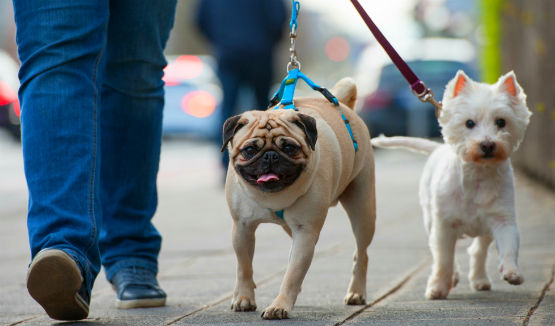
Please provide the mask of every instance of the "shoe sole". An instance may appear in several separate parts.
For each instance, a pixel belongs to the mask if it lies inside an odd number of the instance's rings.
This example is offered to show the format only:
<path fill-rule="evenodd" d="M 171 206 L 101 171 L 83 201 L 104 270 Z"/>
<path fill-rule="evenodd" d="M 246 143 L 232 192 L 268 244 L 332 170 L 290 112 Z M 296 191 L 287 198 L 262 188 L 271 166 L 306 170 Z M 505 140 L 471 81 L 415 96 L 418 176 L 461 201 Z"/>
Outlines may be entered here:
<path fill-rule="evenodd" d="M 38 253 L 31 263 L 27 277 L 27 287 L 30 294 L 44 309 L 49 316 L 53 319 L 60 320 L 78 320 L 86 318 L 89 312 L 89 306 L 78 293 L 83 283 L 83 278 L 79 268 L 74 260 L 63 251 L 52 249 Z"/>
<path fill-rule="evenodd" d="M 159 307 L 164 306 L 166 302 L 166 298 L 153 298 L 149 299 L 126 300 L 122 300 L 116 299 L 116 307 L 119 309 L 146 308 L 155 307 Z"/>

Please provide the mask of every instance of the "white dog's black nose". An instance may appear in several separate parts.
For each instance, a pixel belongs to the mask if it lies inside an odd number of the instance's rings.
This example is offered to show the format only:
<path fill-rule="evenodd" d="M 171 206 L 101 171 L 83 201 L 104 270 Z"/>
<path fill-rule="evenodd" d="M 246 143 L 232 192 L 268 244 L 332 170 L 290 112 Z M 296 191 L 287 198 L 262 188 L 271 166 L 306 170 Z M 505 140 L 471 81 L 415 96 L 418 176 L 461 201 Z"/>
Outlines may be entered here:
<path fill-rule="evenodd" d="M 484 141 L 480 143 L 480 148 L 485 155 L 489 155 L 493 153 L 495 150 L 496 146 L 495 142 L 488 141 Z"/>
<path fill-rule="evenodd" d="M 273 151 L 269 151 L 265 153 L 264 153 L 262 157 L 263 161 L 267 163 L 277 163 L 279 160 L 279 156 L 277 152 Z"/>

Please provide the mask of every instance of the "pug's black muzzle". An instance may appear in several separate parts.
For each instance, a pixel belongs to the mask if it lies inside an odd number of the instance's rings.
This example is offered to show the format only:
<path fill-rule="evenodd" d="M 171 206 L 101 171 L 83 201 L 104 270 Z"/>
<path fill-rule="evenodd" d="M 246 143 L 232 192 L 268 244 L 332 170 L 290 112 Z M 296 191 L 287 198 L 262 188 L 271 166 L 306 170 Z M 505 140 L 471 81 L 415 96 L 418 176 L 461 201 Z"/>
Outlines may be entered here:
<path fill-rule="evenodd" d="M 244 165 L 236 164 L 235 167 L 239 174 L 250 184 L 257 187 L 263 191 L 268 192 L 277 192 L 282 190 L 293 183 L 300 175 L 304 167 L 302 164 L 296 163 L 284 154 L 270 150 L 254 157 L 248 164 Z M 270 180 L 260 182 L 264 177 L 270 175 L 276 175 L 277 179 L 272 177 Z"/>

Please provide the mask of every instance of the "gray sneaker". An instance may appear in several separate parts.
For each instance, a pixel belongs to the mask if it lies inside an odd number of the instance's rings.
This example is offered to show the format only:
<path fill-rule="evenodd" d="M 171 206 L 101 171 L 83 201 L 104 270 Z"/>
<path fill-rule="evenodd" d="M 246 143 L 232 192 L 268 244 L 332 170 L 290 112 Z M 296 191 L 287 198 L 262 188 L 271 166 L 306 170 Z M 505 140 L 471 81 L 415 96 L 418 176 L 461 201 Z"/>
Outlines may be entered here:
<path fill-rule="evenodd" d="M 27 275 L 27 289 L 30 294 L 44 309 L 51 318 L 58 320 L 78 320 L 86 318 L 89 312 L 89 308 L 90 296 L 83 281 L 81 271 L 76 262 L 67 254 L 63 251 L 58 249 L 42 249 L 34 258 L 29 268 Z"/>

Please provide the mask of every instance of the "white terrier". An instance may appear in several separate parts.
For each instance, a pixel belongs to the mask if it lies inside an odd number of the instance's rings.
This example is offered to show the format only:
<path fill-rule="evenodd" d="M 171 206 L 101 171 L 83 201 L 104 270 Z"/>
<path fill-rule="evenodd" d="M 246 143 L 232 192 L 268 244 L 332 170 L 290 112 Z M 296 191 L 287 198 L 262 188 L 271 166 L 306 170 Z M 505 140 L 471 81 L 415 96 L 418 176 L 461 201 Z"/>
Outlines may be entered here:
<path fill-rule="evenodd" d="M 430 154 L 420 181 L 420 201 L 423 211 L 425 226 L 429 236 L 429 245 L 433 258 L 433 266 L 425 294 L 428 299 L 445 299 L 450 291 L 458 282 L 458 274 L 454 267 L 455 242 L 464 235 L 475 237 L 469 249 L 470 263 L 469 281 L 472 287 L 479 291 L 488 290 L 492 287 L 487 275 L 485 265 L 488 248 L 493 239 L 496 243 L 500 261 L 499 270 L 504 280 L 513 285 L 521 284 L 524 280 L 517 265 L 519 238 L 515 208 L 513 173 L 509 157 L 518 147 L 524 136 L 531 114 L 526 105 L 526 97 L 513 72 L 504 75 L 493 85 L 479 83 L 472 80 L 462 71 L 458 71 L 454 79 L 449 82 L 444 93 L 443 106 L 439 119 L 445 144 L 441 144 L 424 139 L 407 137 L 379 137 L 372 140 L 372 144 L 379 147 L 400 147 Z"/>

